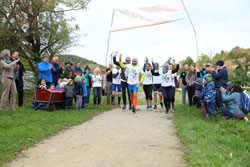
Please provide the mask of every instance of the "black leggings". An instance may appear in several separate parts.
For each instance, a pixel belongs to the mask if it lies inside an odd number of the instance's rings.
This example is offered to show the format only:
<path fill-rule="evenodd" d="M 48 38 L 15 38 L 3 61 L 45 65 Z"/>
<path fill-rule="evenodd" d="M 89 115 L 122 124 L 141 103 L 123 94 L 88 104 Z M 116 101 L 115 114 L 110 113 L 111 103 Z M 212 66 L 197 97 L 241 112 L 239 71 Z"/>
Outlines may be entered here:
<path fill-rule="evenodd" d="M 193 104 L 193 97 L 195 93 L 195 86 L 189 86 L 187 87 L 188 95 L 189 105 L 192 106 Z"/>
<path fill-rule="evenodd" d="M 165 107 L 167 110 L 170 109 L 170 102 L 172 102 L 174 97 L 174 89 L 173 91 L 172 86 L 167 86 L 169 87 L 162 87 L 162 92 L 164 99 L 164 103 Z"/>
<path fill-rule="evenodd" d="M 172 107 L 176 105 L 174 105 L 175 101 L 175 87 L 172 87 L 173 95 L 173 97 L 171 101 L 172 105 Z"/>
<path fill-rule="evenodd" d="M 122 90 L 122 92 L 123 104 L 126 105 L 126 91 L 128 95 L 129 105 L 131 105 L 130 95 L 128 90 L 128 86 L 127 82 L 121 82 Z"/>
<path fill-rule="evenodd" d="M 143 89 L 145 93 L 146 99 L 147 100 L 152 100 L 152 87 L 153 89 L 152 85 L 153 84 L 149 85 L 143 85 Z"/>

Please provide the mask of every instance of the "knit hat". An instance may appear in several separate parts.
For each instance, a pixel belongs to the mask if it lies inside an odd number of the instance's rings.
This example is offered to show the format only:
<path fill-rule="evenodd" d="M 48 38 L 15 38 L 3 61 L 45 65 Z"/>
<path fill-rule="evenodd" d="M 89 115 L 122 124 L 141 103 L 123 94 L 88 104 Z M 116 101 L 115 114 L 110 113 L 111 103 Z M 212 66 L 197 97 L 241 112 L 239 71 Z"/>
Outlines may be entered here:
<path fill-rule="evenodd" d="M 75 82 L 81 82 L 81 77 L 77 75 L 75 78 Z"/>
<path fill-rule="evenodd" d="M 216 65 L 219 66 L 224 66 L 224 61 L 222 60 L 220 60 L 216 62 Z"/>
<path fill-rule="evenodd" d="M 68 85 L 72 80 L 73 79 L 68 79 L 67 81 Z"/>
<path fill-rule="evenodd" d="M 131 61 L 131 58 L 130 57 L 126 57 L 125 60 L 126 61 Z"/>
<path fill-rule="evenodd" d="M 135 56 L 132 60 L 132 61 L 136 61 L 137 65 L 138 64 L 138 60 Z"/>
<path fill-rule="evenodd" d="M 67 82 L 68 81 L 67 78 L 63 78 L 63 82 Z"/>
<path fill-rule="evenodd" d="M 201 83 L 201 78 L 197 78 L 196 81 L 196 82 Z"/>
<path fill-rule="evenodd" d="M 205 80 L 211 82 L 212 80 L 212 76 L 210 74 L 206 74 L 204 77 Z"/>

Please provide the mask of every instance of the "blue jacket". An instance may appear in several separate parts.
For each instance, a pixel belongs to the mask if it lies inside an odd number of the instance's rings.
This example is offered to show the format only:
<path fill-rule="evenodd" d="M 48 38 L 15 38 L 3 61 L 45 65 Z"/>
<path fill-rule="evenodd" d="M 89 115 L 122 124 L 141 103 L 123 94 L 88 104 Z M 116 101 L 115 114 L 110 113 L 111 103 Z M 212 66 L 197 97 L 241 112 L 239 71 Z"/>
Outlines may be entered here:
<path fill-rule="evenodd" d="M 226 67 L 221 68 L 223 69 L 218 70 L 218 72 L 217 74 L 214 70 L 212 73 L 212 75 L 215 80 L 215 86 L 216 88 L 220 88 L 221 86 L 225 88 L 227 88 L 228 76 L 228 72 Z"/>
<path fill-rule="evenodd" d="M 200 97 L 201 100 L 202 98 L 202 102 L 205 104 L 212 102 L 215 102 L 215 98 L 216 94 L 215 88 L 213 82 L 209 82 L 211 83 L 208 83 L 206 87 L 204 87 L 203 91 Z"/>
<path fill-rule="evenodd" d="M 83 91 L 84 92 L 83 97 L 87 97 L 87 89 L 85 83 L 82 83 Z"/>
<path fill-rule="evenodd" d="M 246 115 L 241 111 L 240 107 L 241 99 L 241 93 L 235 92 L 234 91 L 231 95 L 227 96 L 226 95 L 226 94 L 223 90 L 222 92 L 222 97 L 223 103 L 224 101 L 226 105 L 226 109 L 227 107 L 231 113 L 236 116 L 237 115 Z"/>
<path fill-rule="evenodd" d="M 74 70 L 74 75 L 77 75 L 82 76 L 82 72 L 83 73 L 81 68 L 74 67 L 73 72 Z"/>
<path fill-rule="evenodd" d="M 58 79 L 64 77 L 62 75 L 63 71 L 61 67 L 60 69 L 60 65 L 56 63 L 52 63 L 52 64 L 55 69 L 56 70 L 52 72 L 53 76 L 53 82 L 56 83 L 58 82 Z"/>
<path fill-rule="evenodd" d="M 38 64 L 39 78 L 38 77 L 39 81 L 42 77 L 43 78 L 47 81 L 45 82 L 53 82 L 52 73 L 52 71 L 56 71 L 55 70 L 54 66 L 51 71 L 49 68 L 50 68 L 52 64 L 48 63 L 44 61 Z"/>

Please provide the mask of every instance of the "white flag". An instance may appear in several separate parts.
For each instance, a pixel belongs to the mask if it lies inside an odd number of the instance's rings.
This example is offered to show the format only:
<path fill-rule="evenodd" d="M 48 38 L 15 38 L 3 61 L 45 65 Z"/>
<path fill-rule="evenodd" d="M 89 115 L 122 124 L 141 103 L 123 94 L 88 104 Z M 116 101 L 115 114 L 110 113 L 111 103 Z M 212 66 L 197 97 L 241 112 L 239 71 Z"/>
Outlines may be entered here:
<path fill-rule="evenodd" d="M 111 29 L 111 32 L 113 32 L 131 29 L 143 27 L 156 25 L 163 24 L 182 19 L 184 18 L 180 6 L 176 3 L 170 3 L 168 4 L 151 7 L 140 8 L 128 10 L 115 10 L 114 12 L 113 21 Z"/>

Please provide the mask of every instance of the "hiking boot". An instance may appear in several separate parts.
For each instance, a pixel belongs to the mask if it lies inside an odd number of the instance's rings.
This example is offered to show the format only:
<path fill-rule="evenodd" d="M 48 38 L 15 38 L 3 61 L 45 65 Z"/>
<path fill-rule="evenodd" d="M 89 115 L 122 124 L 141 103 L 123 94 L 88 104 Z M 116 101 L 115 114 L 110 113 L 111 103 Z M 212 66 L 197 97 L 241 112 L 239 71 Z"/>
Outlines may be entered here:
<path fill-rule="evenodd" d="M 124 104 L 122 108 L 122 109 L 126 109 L 126 105 Z"/>
<path fill-rule="evenodd" d="M 154 109 L 157 109 L 157 105 L 154 105 Z"/>
<path fill-rule="evenodd" d="M 160 102 L 161 108 L 163 108 L 163 104 L 164 103 Z"/>

